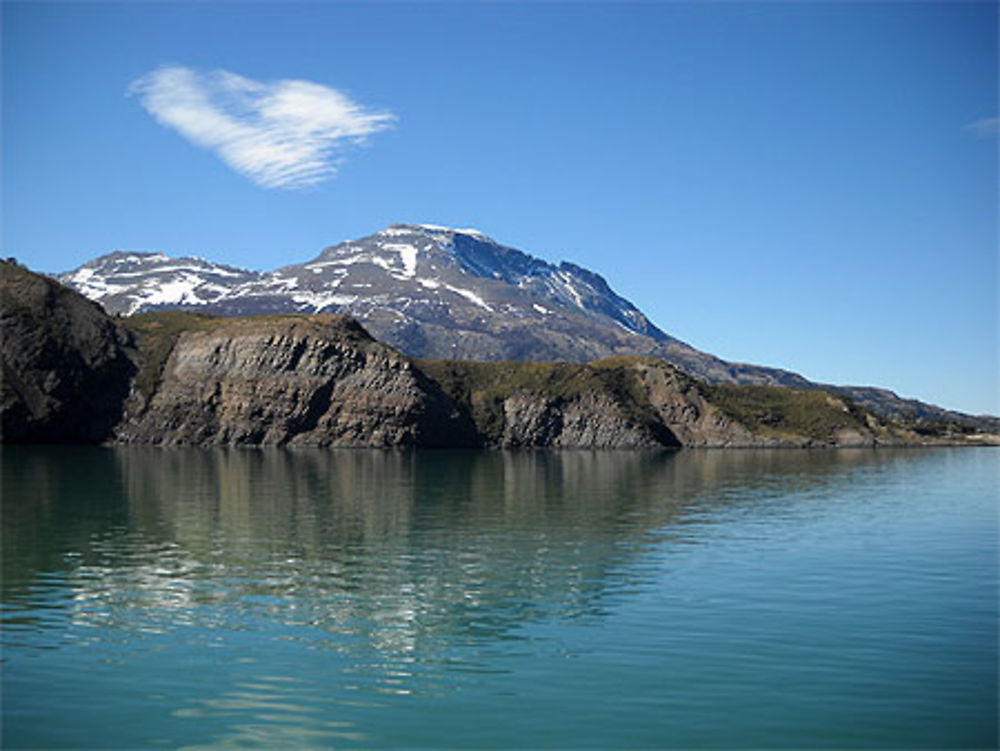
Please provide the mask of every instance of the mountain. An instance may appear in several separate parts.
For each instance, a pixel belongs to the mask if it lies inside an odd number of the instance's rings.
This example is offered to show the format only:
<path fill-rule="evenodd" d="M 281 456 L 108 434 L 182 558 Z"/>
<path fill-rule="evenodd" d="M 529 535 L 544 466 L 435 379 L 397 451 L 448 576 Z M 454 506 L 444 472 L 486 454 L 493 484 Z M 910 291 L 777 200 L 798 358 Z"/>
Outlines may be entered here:
<path fill-rule="evenodd" d="M 249 271 L 190 257 L 172 258 L 164 254 L 113 252 L 56 278 L 115 313 L 128 314 L 168 309 L 183 309 L 228 316 L 331 312 L 354 316 L 377 338 L 412 356 L 484 360 L 555 360 L 579 362 L 615 355 L 643 355 L 661 358 L 710 381 L 805 385 L 804 379 L 781 370 L 731 364 L 697 350 L 659 330 L 632 303 L 615 293 L 600 275 L 568 262 L 556 265 L 502 245 L 475 230 L 459 230 L 427 225 L 394 225 L 375 234 L 327 248 L 311 261 L 266 272 Z"/>
<path fill-rule="evenodd" d="M 131 314 L 140 311 L 169 307 L 200 306 L 213 303 L 228 296 L 241 287 L 262 280 L 267 274 L 218 264 L 194 257 L 173 258 L 161 253 L 134 253 L 115 251 L 87 263 L 70 273 L 56 276 L 59 281 L 89 298 L 99 302 L 110 313 Z"/>
<path fill-rule="evenodd" d="M 332 314 L 219 317 L 170 310 L 115 319 L 78 293 L 9 262 L 0 262 L 0 364 L 3 373 L 0 436 L 4 442 L 101 442 L 185 445 L 239 445 L 641 448 L 696 446 L 831 446 L 996 443 L 1000 438 L 937 422 L 929 432 L 897 419 L 884 419 L 830 392 L 769 386 L 709 385 L 656 358 L 618 357 L 582 364 L 558 362 L 477 362 L 448 359 L 415 360 L 376 340 L 352 318 Z"/>
<path fill-rule="evenodd" d="M 113 252 L 57 277 L 60 281 L 101 304 L 111 313 L 129 314 L 170 309 L 188 310 L 223 316 L 268 315 L 286 313 L 339 313 L 357 318 L 374 337 L 413 357 L 491 361 L 502 360 L 586 362 L 597 359 L 625 355 L 658 358 L 708 382 L 837 390 L 882 415 L 934 422 L 945 420 L 974 429 L 1000 429 L 1000 421 L 968 416 L 900 397 L 885 389 L 820 385 L 786 370 L 726 361 L 699 350 L 659 329 L 632 303 L 615 292 L 599 274 L 568 262 L 553 264 L 498 243 L 477 230 L 398 223 L 372 235 L 327 248 L 311 261 L 264 272 L 247 270 L 190 257 L 173 258 L 163 254 Z"/>

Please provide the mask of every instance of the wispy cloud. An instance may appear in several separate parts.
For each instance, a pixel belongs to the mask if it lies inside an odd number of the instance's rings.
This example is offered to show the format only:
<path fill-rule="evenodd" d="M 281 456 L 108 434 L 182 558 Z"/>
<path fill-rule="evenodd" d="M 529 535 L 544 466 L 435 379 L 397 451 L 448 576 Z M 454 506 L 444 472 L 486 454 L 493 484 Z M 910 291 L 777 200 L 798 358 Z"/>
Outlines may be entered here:
<path fill-rule="evenodd" d="M 197 145 L 215 152 L 227 165 L 262 187 L 295 189 L 314 185 L 334 176 L 344 145 L 363 143 L 366 136 L 390 127 L 396 118 L 392 113 L 367 110 L 340 91 L 305 80 L 256 81 L 222 70 L 205 73 L 181 66 L 164 66 L 131 83 L 127 94 L 137 96 L 143 107 L 160 123 L 175 130 Z"/>
<path fill-rule="evenodd" d="M 971 132 L 979 136 L 986 137 L 995 136 L 1000 134 L 1000 118 L 994 117 L 980 119 L 964 126 L 963 129 Z"/>

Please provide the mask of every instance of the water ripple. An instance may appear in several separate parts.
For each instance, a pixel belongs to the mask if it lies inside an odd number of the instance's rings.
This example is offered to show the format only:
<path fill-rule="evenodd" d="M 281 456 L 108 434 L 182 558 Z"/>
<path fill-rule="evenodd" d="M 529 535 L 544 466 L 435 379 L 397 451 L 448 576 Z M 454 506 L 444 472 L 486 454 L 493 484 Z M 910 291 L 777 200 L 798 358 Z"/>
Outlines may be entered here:
<path fill-rule="evenodd" d="M 816 739 L 841 747 L 989 745 L 997 740 L 996 452 L 693 452 L 677 455 L 606 453 L 459 453 L 89 450 L 30 449 L 5 451 L 3 458 L 4 570 L 0 630 L 3 649 L 4 747 L 153 746 L 573 747 L 816 746 Z M 84 464 L 95 483 L 82 490 L 76 476 Z"/>

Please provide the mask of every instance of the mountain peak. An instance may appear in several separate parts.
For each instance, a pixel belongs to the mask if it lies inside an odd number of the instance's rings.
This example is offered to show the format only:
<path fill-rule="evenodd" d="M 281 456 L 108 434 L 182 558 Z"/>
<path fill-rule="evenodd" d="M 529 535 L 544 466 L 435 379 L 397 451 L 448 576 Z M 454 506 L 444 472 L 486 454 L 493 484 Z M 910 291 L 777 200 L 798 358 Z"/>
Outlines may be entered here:
<path fill-rule="evenodd" d="M 215 302 L 232 286 L 260 278 L 260 273 L 216 263 L 194 256 L 173 257 L 161 252 L 147 252 L 115 250 L 90 261 L 73 271 L 58 275 L 58 279 L 86 296 L 99 302 L 112 312 L 132 313 L 161 306 L 198 306 Z"/>
<path fill-rule="evenodd" d="M 468 235 L 480 240 L 491 242 L 496 242 L 479 230 L 474 228 L 453 228 L 440 225 L 425 223 L 394 223 L 385 230 L 383 230 L 378 234 L 389 234 L 410 233 L 414 232 L 426 234 Z"/>
<path fill-rule="evenodd" d="M 132 251 L 121 249 L 117 249 L 97 257 L 84 264 L 83 268 L 93 268 L 119 265 L 171 261 L 171 257 L 159 252 L 137 251 Z"/>

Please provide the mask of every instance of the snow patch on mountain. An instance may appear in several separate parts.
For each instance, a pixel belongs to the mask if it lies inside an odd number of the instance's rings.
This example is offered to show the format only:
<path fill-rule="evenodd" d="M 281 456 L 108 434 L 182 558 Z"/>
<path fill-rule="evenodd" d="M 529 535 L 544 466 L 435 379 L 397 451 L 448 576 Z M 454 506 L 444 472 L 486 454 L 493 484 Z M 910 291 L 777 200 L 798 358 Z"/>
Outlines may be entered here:
<path fill-rule="evenodd" d="M 573 279 L 566 271 L 557 271 L 555 274 L 556 279 L 560 282 L 562 287 L 568 292 L 574 304 L 581 309 L 585 307 L 582 297 L 573 285 Z"/>
<path fill-rule="evenodd" d="M 142 303 L 150 305 L 179 304 L 191 304 L 195 305 L 202 304 L 207 301 L 200 299 L 195 291 L 204 281 L 200 276 L 186 274 L 175 279 L 158 284 L 146 282 L 143 287 Z"/>
<path fill-rule="evenodd" d="M 312 312 L 320 312 L 332 306 L 348 306 L 353 304 L 358 301 L 359 296 L 324 292 L 304 291 L 297 291 L 291 295 L 291 299 L 296 303 L 303 305 Z"/>
<path fill-rule="evenodd" d="M 406 279 L 415 277 L 418 252 L 417 248 L 410 244 L 388 243 L 384 243 L 380 246 L 387 250 L 398 252 L 403 268 L 402 275 Z"/>
<path fill-rule="evenodd" d="M 62 277 L 62 281 L 87 297 L 95 300 L 99 300 L 114 295 L 120 294 L 132 288 L 131 284 L 114 284 L 98 274 L 95 269 L 84 267 L 69 275 Z"/>
<path fill-rule="evenodd" d="M 439 225 L 429 224 L 417 224 L 411 226 L 435 232 L 453 234 L 462 234 L 474 236 L 481 238 L 488 239 L 486 235 L 479 230 L 474 228 L 451 228 Z"/>
<path fill-rule="evenodd" d="M 493 312 L 493 308 L 484 301 L 482 297 L 478 295 L 473 291 L 456 287 L 449 284 L 445 284 L 444 287 L 448 290 L 465 298 L 482 308 L 490 312 Z"/>

